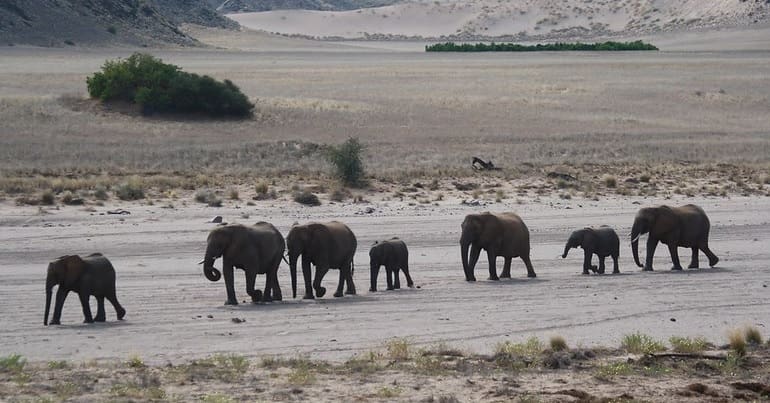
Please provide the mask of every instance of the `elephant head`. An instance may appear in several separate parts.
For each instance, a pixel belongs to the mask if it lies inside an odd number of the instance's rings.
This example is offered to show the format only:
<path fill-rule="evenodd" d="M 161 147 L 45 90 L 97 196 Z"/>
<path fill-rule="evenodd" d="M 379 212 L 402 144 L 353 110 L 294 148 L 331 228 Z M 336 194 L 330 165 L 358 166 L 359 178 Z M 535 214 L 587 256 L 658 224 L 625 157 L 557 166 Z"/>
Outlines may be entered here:
<path fill-rule="evenodd" d="M 370 291 L 376 291 L 376 286 L 377 278 L 379 271 L 379 269 L 384 260 L 385 256 L 385 244 L 375 241 L 371 248 L 369 252 L 370 260 L 370 280 L 371 284 Z"/>
<path fill-rule="evenodd" d="M 579 247 L 583 247 L 585 241 L 587 237 L 591 237 L 591 230 L 588 228 L 578 230 L 574 231 L 570 236 L 565 246 L 562 258 L 566 258 L 570 249 Z"/>
<path fill-rule="evenodd" d="M 46 288 L 46 301 L 44 317 L 44 325 L 48 325 L 48 318 L 50 310 L 50 305 L 52 297 L 52 290 L 54 286 L 64 287 L 67 289 L 74 289 L 85 268 L 85 263 L 78 255 L 69 255 L 60 257 L 49 264 L 47 271 Z"/>
<path fill-rule="evenodd" d="M 207 239 L 207 246 L 204 259 L 198 264 L 203 264 L 204 274 L 207 279 L 213 282 L 218 281 L 221 277 L 220 271 L 214 267 L 214 261 L 223 255 L 231 240 L 231 231 L 229 231 L 227 227 L 224 227 L 213 230 L 209 235 Z"/>
<path fill-rule="evenodd" d="M 462 230 L 460 242 L 461 250 L 461 257 L 464 271 L 466 275 L 466 280 L 472 281 L 473 276 L 473 267 L 476 262 L 469 262 L 469 249 L 471 245 L 480 243 L 484 238 L 489 236 L 491 228 L 496 217 L 487 213 L 482 214 L 468 214 L 461 225 Z"/>
<path fill-rule="evenodd" d="M 641 235 L 649 233 L 659 239 L 663 236 L 676 228 L 678 219 L 669 206 L 661 206 L 659 207 L 652 207 L 640 209 L 635 218 L 630 235 L 634 260 L 638 267 L 644 267 L 639 259 L 638 248 L 638 242 Z"/>

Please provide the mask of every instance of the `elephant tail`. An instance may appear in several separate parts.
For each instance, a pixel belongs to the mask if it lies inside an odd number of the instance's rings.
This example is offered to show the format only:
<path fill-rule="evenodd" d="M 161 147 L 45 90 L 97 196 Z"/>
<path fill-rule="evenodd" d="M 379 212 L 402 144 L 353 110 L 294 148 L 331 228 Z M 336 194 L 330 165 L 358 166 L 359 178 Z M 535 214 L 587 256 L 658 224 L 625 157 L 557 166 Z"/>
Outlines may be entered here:
<path fill-rule="evenodd" d="M 354 261 L 355 260 L 351 259 L 350 267 L 351 273 L 351 278 L 354 274 Z"/>

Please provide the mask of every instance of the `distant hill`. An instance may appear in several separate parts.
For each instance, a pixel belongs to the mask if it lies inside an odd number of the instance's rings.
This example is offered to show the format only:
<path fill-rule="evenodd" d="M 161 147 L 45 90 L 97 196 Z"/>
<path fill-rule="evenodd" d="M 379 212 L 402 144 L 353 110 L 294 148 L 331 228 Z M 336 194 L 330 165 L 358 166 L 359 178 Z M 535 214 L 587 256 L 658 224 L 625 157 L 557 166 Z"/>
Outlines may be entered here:
<path fill-rule="evenodd" d="M 186 23 L 234 29 L 238 24 L 215 12 L 205 0 L 0 0 L 0 45 L 15 44 L 25 44 L 41 46 L 102 45 L 122 45 L 145 46 L 167 45 L 196 46 L 198 42 L 177 29 L 179 24 Z"/>
<path fill-rule="evenodd" d="M 385 6 L 402 2 L 402 0 L 207 0 L 209 4 L 221 13 L 256 12 L 261 11 L 298 9 L 307 10 L 340 11 Z"/>
<path fill-rule="evenodd" d="M 513 1 L 491 0 L 403 0 L 391 5 L 363 10 L 335 11 L 282 10 L 246 13 L 241 12 L 228 15 L 245 27 L 280 33 L 326 38 L 397 39 L 421 37 L 460 40 L 553 40 L 621 36 L 627 35 L 636 36 L 662 32 L 674 32 L 717 29 L 728 27 L 738 27 L 770 22 L 770 0 L 521 0 Z M 254 0 L 229 0 L 233 2 L 266 5 L 279 3 L 285 6 L 321 0 L 262 1 Z"/>

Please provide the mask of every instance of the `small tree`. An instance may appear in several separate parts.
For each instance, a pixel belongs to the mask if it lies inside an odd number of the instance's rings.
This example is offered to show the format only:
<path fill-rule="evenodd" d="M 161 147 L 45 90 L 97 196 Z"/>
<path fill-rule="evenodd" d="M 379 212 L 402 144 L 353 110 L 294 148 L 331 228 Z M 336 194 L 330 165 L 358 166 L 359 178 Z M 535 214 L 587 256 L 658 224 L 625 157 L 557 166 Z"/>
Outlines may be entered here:
<path fill-rule="evenodd" d="M 361 159 L 361 154 L 366 148 L 357 138 L 351 137 L 339 146 L 329 146 L 327 152 L 327 159 L 335 167 L 335 174 L 346 186 L 357 187 L 362 187 L 366 185 L 365 174 L 363 163 Z"/>

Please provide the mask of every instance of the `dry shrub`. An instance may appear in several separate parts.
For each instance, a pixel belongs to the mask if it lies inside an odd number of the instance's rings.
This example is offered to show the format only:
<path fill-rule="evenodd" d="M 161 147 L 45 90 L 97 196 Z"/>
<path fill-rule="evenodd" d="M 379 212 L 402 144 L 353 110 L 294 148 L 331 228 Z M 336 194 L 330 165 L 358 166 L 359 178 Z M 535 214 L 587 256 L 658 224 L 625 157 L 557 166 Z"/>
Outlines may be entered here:
<path fill-rule="evenodd" d="M 732 330 L 728 335 L 728 342 L 729 346 L 738 356 L 743 357 L 746 353 L 747 342 L 743 332 L 739 330 Z"/>
<path fill-rule="evenodd" d="M 561 336 L 552 336 L 549 341 L 551 349 L 552 350 L 557 352 L 559 351 L 563 351 L 568 350 L 568 347 L 565 339 Z"/>
<path fill-rule="evenodd" d="M 239 200 L 239 192 L 237 188 L 233 187 L 228 190 L 228 198 L 231 200 Z"/>
<path fill-rule="evenodd" d="M 128 181 L 121 184 L 115 188 L 115 195 L 121 200 L 130 201 L 143 199 L 145 196 L 144 187 L 143 183 L 139 177 L 131 177 Z"/>
<path fill-rule="evenodd" d="M 349 198 L 353 195 L 347 189 L 343 188 L 335 188 L 329 196 L 331 201 L 340 202 L 342 202 L 348 198 Z"/>
<path fill-rule="evenodd" d="M 394 338 L 396 339 L 389 340 L 386 344 L 387 355 L 391 360 L 396 361 L 407 361 L 410 357 L 410 348 L 408 340 L 401 338 Z"/>
<path fill-rule="evenodd" d="M 293 200 L 298 203 L 309 206 L 317 206 L 321 205 L 319 198 L 314 194 L 306 190 L 296 192 L 293 196 Z"/>
<path fill-rule="evenodd" d="M 610 175 L 606 175 L 603 180 L 606 187 L 610 188 L 614 188 L 617 187 L 617 180 L 615 176 Z"/>
<path fill-rule="evenodd" d="M 763 338 L 760 331 L 756 327 L 752 326 L 747 326 L 744 333 L 746 342 L 750 345 L 755 346 L 763 344 Z"/>
<path fill-rule="evenodd" d="M 50 190 L 45 190 L 41 195 L 40 200 L 40 204 L 47 205 L 53 205 L 55 201 L 54 193 Z"/>
<path fill-rule="evenodd" d="M 195 201 L 206 204 L 210 207 L 222 207 L 222 201 L 213 191 L 209 190 L 201 190 L 196 193 L 195 197 Z"/>

